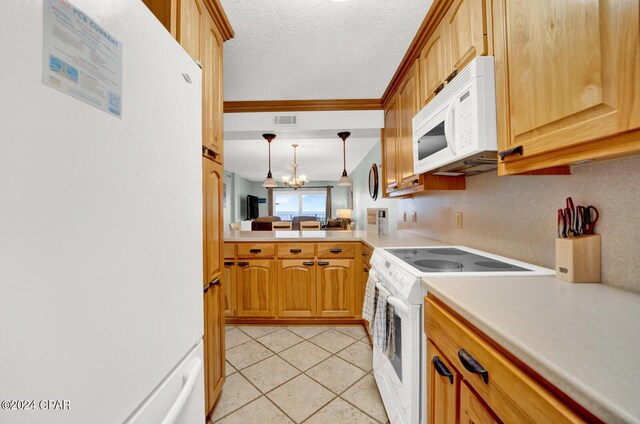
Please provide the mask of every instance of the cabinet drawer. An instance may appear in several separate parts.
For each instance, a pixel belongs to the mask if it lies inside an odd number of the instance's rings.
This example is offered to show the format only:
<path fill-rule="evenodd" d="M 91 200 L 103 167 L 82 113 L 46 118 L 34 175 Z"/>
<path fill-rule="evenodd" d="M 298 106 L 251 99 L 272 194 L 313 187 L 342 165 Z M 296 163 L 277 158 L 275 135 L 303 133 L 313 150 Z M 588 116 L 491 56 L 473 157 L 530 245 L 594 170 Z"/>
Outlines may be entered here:
<path fill-rule="evenodd" d="M 356 245 L 352 243 L 323 243 L 318 245 L 318 258 L 355 258 Z"/>
<path fill-rule="evenodd" d="M 425 329 L 427 336 L 442 352 L 461 375 L 503 422 L 514 422 L 583 423 L 584 421 L 550 392 L 526 373 L 513 362 L 488 343 L 461 321 L 428 296 L 425 300 Z M 486 374 L 470 371 L 469 367 L 476 370 L 484 369 Z M 471 366 L 475 360 L 476 367 Z"/>
<path fill-rule="evenodd" d="M 277 245 L 277 256 L 280 258 L 313 258 L 315 255 L 315 245 L 312 243 L 282 243 Z"/>
<path fill-rule="evenodd" d="M 265 258 L 274 256 L 274 245 L 270 243 L 242 243 L 237 245 L 237 252 L 238 258 Z"/>
<path fill-rule="evenodd" d="M 224 243 L 224 258 L 226 259 L 230 259 L 235 258 L 235 244 L 229 243 Z"/>

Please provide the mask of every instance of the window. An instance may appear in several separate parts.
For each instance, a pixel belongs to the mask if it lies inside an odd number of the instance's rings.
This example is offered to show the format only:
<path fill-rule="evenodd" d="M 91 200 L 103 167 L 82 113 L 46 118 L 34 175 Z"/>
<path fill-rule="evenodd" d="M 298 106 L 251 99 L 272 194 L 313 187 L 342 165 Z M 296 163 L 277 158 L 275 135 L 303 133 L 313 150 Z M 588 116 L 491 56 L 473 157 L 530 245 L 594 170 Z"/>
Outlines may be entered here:
<path fill-rule="evenodd" d="M 326 210 L 327 204 L 327 190 L 300 189 L 296 191 L 292 190 L 274 190 L 273 196 L 274 202 L 274 214 L 284 220 L 288 221 L 297 216 L 312 216 L 317 218 L 321 221 L 325 221 L 327 212 Z"/>

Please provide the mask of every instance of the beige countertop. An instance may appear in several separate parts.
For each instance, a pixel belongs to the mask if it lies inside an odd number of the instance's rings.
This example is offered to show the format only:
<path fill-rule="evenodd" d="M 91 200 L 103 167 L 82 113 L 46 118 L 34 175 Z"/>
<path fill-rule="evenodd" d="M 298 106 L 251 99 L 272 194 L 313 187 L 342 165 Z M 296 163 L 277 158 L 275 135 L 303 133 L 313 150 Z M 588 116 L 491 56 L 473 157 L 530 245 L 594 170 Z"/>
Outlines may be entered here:
<path fill-rule="evenodd" d="M 607 423 L 640 423 L 640 295 L 602 284 L 571 284 L 549 277 L 486 277 L 470 278 L 453 277 L 423 279 L 423 286 L 459 314 L 588 410 Z"/>
<path fill-rule="evenodd" d="M 441 242 L 406 232 L 400 231 L 392 235 L 384 236 L 379 236 L 367 233 L 367 231 L 359 230 L 355 231 L 243 231 L 225 232 L 224 237 L 224 241 L 229 242 L 293 242 L 298 241 L 321 242 L 342 241 L 346 242 L 351 241 L 363 241 L 373 248 L 380 247 L 402 247 L 423 246 L 444 245 Z"/>

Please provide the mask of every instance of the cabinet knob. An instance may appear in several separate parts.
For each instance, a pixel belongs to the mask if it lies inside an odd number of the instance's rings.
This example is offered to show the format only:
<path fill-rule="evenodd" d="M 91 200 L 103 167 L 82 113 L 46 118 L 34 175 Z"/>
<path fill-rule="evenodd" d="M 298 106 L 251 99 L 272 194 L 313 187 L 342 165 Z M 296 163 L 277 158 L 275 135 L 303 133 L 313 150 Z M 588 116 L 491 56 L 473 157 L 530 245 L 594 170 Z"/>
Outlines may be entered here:
<path fill-rule="evenodd" d="M 500 156 L 501 160 L 504 160 L 505 158 L 506 157 L 517 153 L 518 154 L 522 156 L 523 154 L 523 146 L 517 146 L 512 148 L 498 152 L 499 157 Z"/>
<path fill-rule="evenodd" d="M 318 264 L 320 266 L 326 266 L 330 264 L 328 261 L 319 261 Z"/>
<path fill-rule="evenodd" d="M 447 378 L 449 378 L 451 384 L 455 383 L 454 382 L 454 378 L 453 375 L 443 362 L 438 356 L 434 356 L 432 362 L 437 373 L 441 376 Z"/>
<path fill-rule="evenodd" d="M 472 356 L 464 349 L 460 349 L 458 352 L 458 356 L 464 368 L 473 373 L 481 375 L 483 380 L 485 384 L 488 383 L 488 371 Z"/>

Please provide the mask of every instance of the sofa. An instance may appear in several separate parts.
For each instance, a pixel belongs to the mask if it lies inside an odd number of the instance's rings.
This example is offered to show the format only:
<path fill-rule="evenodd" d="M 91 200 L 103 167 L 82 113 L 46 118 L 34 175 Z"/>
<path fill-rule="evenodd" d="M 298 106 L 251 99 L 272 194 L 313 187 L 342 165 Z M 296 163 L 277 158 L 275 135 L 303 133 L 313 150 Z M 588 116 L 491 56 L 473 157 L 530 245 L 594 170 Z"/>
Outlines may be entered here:
<path fill-rule="evenodd" d="M 281 221 L 280 217 L 276 216 L 265 216 L 263 217 L 259 217 L 252 221 L 251 226 L 251 231 L 272 231 L 272 222 Z"/>

